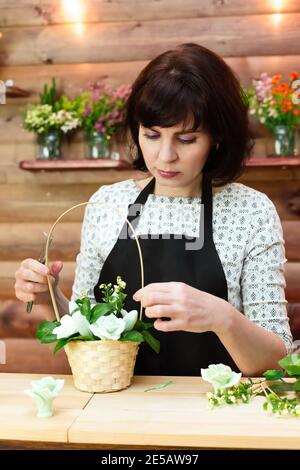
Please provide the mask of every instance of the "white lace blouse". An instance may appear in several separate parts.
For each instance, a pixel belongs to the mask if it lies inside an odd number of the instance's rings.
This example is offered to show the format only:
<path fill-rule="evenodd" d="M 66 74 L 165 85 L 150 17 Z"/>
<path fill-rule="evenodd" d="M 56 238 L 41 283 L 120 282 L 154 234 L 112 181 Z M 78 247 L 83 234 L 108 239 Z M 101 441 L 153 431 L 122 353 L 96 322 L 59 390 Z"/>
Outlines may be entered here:
<path fill-rule="evenodd" d="M 286 310 L 284 269 L 285 255 L 281 224 L 274 205 L 266 195 L 239 183 L 233 183 L 213 195 L 213 233 L 215 245 L 221 261 L 227 281 L 228 289 L 228 301 L 254 323 L 281 336 L 290 352 L 292 345 L 292 339 Z M 80 251 L 76 259 L 76 268 L 71 300 L 81 297 L 81 291 L 86 291 L 91 301 L 95 302 L 93 289 L 97 282 L 104 262 L 116 242 L 124 221 L 116 211 L 97 205 L 88 205 L 85 210 Z M 173 197 L 150 194 L 140 216 L 136 230 L 137 234 L 149 234 L 170 233 L 189 236 L 199 236 L 199 230 L 201 206 L 201 197 Z M 90 201 L 102 201 L 115 206 L 127 214 L 129 204 L 134 202 L 141 190 L 132 178 L 110 185 L 103 186 L 91 196 Z"/>

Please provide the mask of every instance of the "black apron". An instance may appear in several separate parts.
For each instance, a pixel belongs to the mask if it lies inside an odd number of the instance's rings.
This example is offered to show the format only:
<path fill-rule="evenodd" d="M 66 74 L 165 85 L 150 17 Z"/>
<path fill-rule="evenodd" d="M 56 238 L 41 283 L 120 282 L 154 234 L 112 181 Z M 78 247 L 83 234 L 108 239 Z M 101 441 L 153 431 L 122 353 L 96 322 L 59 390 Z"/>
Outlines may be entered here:
<path fill-rule="evenodd" d="M 144 261 L 145 286 L 150 283 L 175 281 L 184 283 L 228 301 L 227 284 L 223 268 L 214 244 L 212 228 L 212 187 L 211 180 L 203 173 L 201 202 L 204 212 L 199 205 L 200 217 L 200 228 L 199 237 L 189 237 L 170 234 L 167 239 L 162 233 L 157 235 L 149 234 L 138 236 Z M 211 332 L 195 333 L 180 331 L 168 332 L 161 332 L 152 328 L 151 333 L 160 341 L 161 349 L 159 354 L 155 353 L 147 343 L 141 343 L 136 363 L 135 375 L 155 375 L 200 376 L 200 368 L 205 368 L 212 364 L 222 363 L 229 365 L 233 370 L 238 370 L 237 366 L 215 333 Z M 135 292 L 141 288 L 141 279 L 140 264 L 136 242 L 132 235 L 132 231 L 125 222 L 119 235 L 118 239 L 104 263 L 98 282 L 94 288 L 94 293 L 97 303 L 102 301 L 99 285 L 103 282 L 115 284 L 117 275 L 121 276 L 126 283 L 126 289 L 127 297 L 124 303 L 124 307 L 127 311 L 134 309 L 140 310 L 140 303 L 134 301 L 132 297 Z M 141 212 L 149 194 L 153 192 L 155 185 L 154 177 L 141 192 L 134 203 L 129 205 L 127 218 L 134 225 L 134 219 L 139 216 L 136 210 L 137 204 Z M 186 242 L 191 247 L 199 246 L 204 234 L 204 241 L 201 249 L 186 249 Z M 145 317 L 143 308 L 143 321 L 154 321 Z M 126 238 L 123 233 L 129 233 Z M 135 213 L 131 210 L 132 205 Z"/>

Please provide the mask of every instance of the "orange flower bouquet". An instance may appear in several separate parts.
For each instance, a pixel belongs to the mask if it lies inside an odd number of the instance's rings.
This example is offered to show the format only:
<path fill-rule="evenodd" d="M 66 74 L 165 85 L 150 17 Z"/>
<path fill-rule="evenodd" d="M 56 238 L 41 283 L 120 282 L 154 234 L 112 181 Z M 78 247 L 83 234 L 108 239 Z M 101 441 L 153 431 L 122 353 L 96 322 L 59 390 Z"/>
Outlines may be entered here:
<path fill-rule="evenodd" d="M 249 111 L 256 121 L 266 126 L 275 138 L 275 154 L 290 155 L 294 155 L 298 152 L 295 146 L 295 133 L 300 124 L 300 107 L 299 90 L 300 86 L 297 87 L 297 80 L 300 75 L 296 72 L 292 72 L 289 77 L 289 81 L 282 81 L 282 75 L 276 75 L 269 77 L 267 73 L 261 73 L 259 80 L 253 80 L 253 88 L 247 92 L 249 103 Z"/>

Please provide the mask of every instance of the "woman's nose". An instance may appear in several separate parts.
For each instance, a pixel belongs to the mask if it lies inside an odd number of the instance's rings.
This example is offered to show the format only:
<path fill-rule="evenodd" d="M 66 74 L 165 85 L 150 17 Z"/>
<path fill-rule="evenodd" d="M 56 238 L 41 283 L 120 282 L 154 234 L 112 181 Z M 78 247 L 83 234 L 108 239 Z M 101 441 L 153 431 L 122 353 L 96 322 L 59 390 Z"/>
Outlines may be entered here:
<path fill-rule="evenodd" d="M 168 143 L 164 143 L 166 144 L 162 144 L 159 151 L 159 159 L 164 162 L 171 162 L 177 159 L 178 158 L 177 155 L 176 151 L 173 145 Z"/>

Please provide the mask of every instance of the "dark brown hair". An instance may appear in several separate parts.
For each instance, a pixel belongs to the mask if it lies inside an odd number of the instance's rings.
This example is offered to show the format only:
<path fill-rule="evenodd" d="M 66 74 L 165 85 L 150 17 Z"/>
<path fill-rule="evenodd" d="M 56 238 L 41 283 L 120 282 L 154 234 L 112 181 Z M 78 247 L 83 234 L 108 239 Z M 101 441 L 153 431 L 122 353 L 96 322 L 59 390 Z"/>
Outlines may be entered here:
<path fill-rule="evenodd" d="M 140 123 L 145 127 L 170 127 L 180 123 L 187 124 L 192 114 L 194 131 L 201 126 L 211 134 L 214 143 L 220 143 L 217 150 L 214 144 L 210 150 L 204 170 L 211 176 L 216 186 L 220 186 L 231 182 L 239 176 L 243 168 L 245 159 L 249 154 L 253 144 L 249 130 L 248 115 L 248 109 L 245 97 L 239 82 L 230 68 L 221 57 L 206 48 L 194 43 L 187 43 L 165 52 L 153 59 L 140 73 L 132 85 L 132 91 L 127 102 L 125 113 L 125 122 L 124 131 L 131 137 L 134 162 L 134 168 L 147 172 L 143 155 L 138 142 L 139 127 Z"/>

